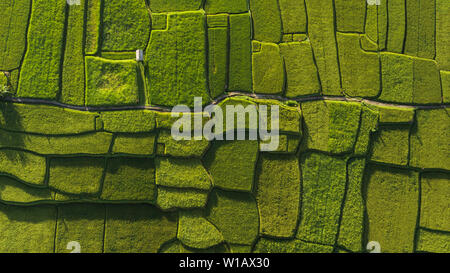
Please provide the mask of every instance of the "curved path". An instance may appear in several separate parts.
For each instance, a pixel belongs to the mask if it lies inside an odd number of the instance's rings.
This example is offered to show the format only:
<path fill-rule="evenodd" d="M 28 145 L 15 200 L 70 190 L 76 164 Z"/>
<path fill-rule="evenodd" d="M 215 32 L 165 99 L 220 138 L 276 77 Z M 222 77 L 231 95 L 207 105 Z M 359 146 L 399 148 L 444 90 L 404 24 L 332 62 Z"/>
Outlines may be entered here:
<path fill-rule="evenodd" d="M 272 99 L 280 101 L 294 101 L 299 102 L 325 100 L 336 101 L 361 102 L 371 105 L 416 109 L 441 109 L 450 107 L 450 104 L 416 105 L 398 104 L 388 103 L 367 99 L 330 96 L 317 96 L 297 98 L 292 99 L 283 97 L 276 95 L 270 95 L 258 94 L 243 92 L 229 92 L 226 94 L 221 96 L 214 100 L 212 100 L 210 104 L 217 104 L 228 98 L 239 96 L 244 96 L 256 99 Z M 150 110 L 164 112 L 171 112 L 173 108 L 162 106 L 148 106 L 144 105 L 128 106 L 97 107 L 78 106 L 70 105 L 51 100 L 29 98 L 7 97 L 2 99 L 3 101 L 26 104 L 47 105 L 52 106 L 56 106 L 73 110 L 93 112 L 112 111 L 139 110 Z"/>

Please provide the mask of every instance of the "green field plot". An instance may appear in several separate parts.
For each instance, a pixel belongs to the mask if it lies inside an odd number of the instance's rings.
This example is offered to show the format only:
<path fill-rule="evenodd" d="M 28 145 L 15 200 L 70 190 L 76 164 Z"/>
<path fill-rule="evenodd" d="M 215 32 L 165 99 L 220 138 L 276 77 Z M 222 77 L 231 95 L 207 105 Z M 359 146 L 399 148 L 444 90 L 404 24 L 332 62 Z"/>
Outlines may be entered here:
<path fill-rule="evenodd" d="M 139 103 L 139 86 L 138 79 L 139 69 L 135 61 L 117 61 L 108 60 L 96 57 L 86 57 L 86 106 L 102 106 L 125 105 L 135 105 Z"/>
<path fill-rule="evenodd" d="M 305 122 L 305 140 L 303 143 L 306 149 L 311 149 L 315 150 L 328 151 L 334 153 L 345 153 L 352 152 L 355 144 L 358 131 L 361 112 L 361 105 L 356 103 L 347 103 L 327 101 L 316 101 L 314 102 L 307 102 L 302 104 L 302 111 Z"/>
<path fill-rule="evenodd" d="M 51 191 L 47 188 L 37 187 L 30 186 L 18 181 L 8 177 L 4 176 L 0 176 L 0 201 L 11 204 L 35 204 L 41 202 L 49 202 L 53 200 L 53 196 Z"/>
<path fill-rule="evenodd" d="M 206 156 L 206 166 L 213 179 L 214 186 L 224 189 L 243 191 L 250 191 L 253 189 L 254 175 L 254 171 L 256 167 L 258 152 L 258 141 L 219 141 L 215 142 Z"/>
<path fill-rule="evenodd" d="M 193 160 L 157 157 L 155 161 L 156 173 L 156 184 L 167 187 L 180 188 L 186 188 L 204 190 L 209 190 L 211 187 L 211 179 L 199 160 Z"/>
<path fill-rule="evenodd" d="M 60 89 L 61 58 L 63 58 L 63 48 L 65 21 L 66 16 L 65 11 L 66 2 L 57 0 L 37 0 L 33 2 L 30 23 L 28 29 L 27 48 L 21 69 L 19 84 L 19 89 L 17 93 L 18 97 L 27 97 L 57 100 Z"/>
<path fill-rule="evenodd" d="M 210 222 L 206 220 L 200 211 L 181 211 L 179 214 L 178 239 L 186 246 L 198 249 L 204 249 L 209 248 L 222 243 L 224 239 L 222 235 L 218 229 Z"/>
<path fill-rule="evenodd" d="M 85 44 L 85 54 L 93 55 L 97 53 L 99 49 L 100 36 L 101 20 L 101 10 L 102 0 L 84 0 L 88 2 L 87 3 L 86 15 Z"/>
<path fill-rule="evenodd" d="M 16 206 L 6 206 L 2 204 L 0 206 L 0 231 L 2 235 L 0 239 L 0 252 L 5 253 L 30 252 L 43 253 L 53 252 L 55 233 L 55 227 L 57 211 L 55 207 L 47 206 L 22 207 Z"/>
<path fill-rule="evenodd" d="M 388 22 L 387 45 L 387 51 L 397 53 L 402 53 L 404 44 L 406 28 L 406 9 L 405 0 L 389 0 L 388 3 Z"/>
<path fill-rule="evenodd" d="M 85 25 L 84 21 L 85 9 L 84 10 L 86 0 L 82 0 L 79 5 L 72 5 L 68 7 L 67 23 L 65 36 L 66 40 L 65 42 L 64 57 L 62 75 L 62 79 L 61 100 L 63 103 L 75 105 L 85 105 L 85 91 L 84 54 L 83 48 L 84 46 L 84 31 Z"/>
<path fill-rule="evenodd" d="M 386 46 L 386 41 L 388 29 L 388 0 L 381 0 L 379 5 L 367 5 L 366 14 L 366 18 L 365 29 L 366 37 L 374 46 L 373 51 L 385 50 Z"/>
<path fill-rule="evenodd" d="M 107 162 L 107 167 L 102 189 L 101 199 L 105 200 L 122 201 L 136 201 L 140 200 L 149 201 L 154 201 L 156 198 L 155 173 L 154 159 L 131 158 L 125 157 L 118 157 L 116 158 L 110 158 Z"/>
<path fill-rule="evenodd" d="M 418 173 L 411 171 L 394 168 L 375 166 L 370 166 L 365 181 L 366 197 L 365 195 L 368 219 L 368 241 L 376 241 L 380 243 L 382 253 L 399 252 L 413 252 L 414 236 L 416 225 L 418 209 L 419 188 Z"/>
<path fill-rule="evenodd" d="M 290 241 L 283 240 L 279 240 L 264 238 L 262 238 L 256 243 L 254 251 L 256 253 L 329 253 L 333 252 L 333 247 L 324 245 L 306 242 L 299 240 L 288 240 Z"/>
<path fill-rule="evenodd" d="M 106 210 L 106 216 L 104 250 L 105 253 L 143 252 L 157 252 L 163 243 L 176 237 L 177 229 L 177 217 L 172 213 L 163 213 L 154 207 L 147 205 L 117 205 L 113 206 L 108 206 Z"/>
<path fill-rule="evenodd" d="M 436 1 L 416 0 L 406 0 L 406 23 L 405 53 L 409 55 L 431 59 L 433 59 L 435 55 L 435 38 L 436 30 L 435 26 L 436 14 Z"/>
<path fill-rule="evenodd" d="M 437 109 L 435 110 L 419 110 L 416 115 L 417 119 L 417 124 L 412 130 L 410 149 L 411 149 L 410 160 L 410 165 L 416 167 L 422 168 L 441 169 L 450 170 L 450 163 L 448 159 L 449 151 L 450 147 L 449 142 L 450 138 L 449 136 L 450 118 L 448 109 Z"/>
<path fill-rule="evenodd" d="M 446 233 L 436 232 L 423 229 L 420 229 L 417 247 L 417 252 L 440 253 L 450 253 L 450 234 Z"/>
<path fill-rule="evenodd" d="M 379 113 L 375 110 L 373 110 L 367 107 L 362 107 L 360 124 L 359 131 L 355 146 L 354 155 L 366 155 L 370 147 L 372 134 L 378 130 L 379 117 Z"/>
<path fill-rule="evenodd" d="M 170 106 L 174 106 L 178 104 L 184 104 L 193 107 L 193 96 L 202 97 L 204 105 L 209 101 L 209 97 L 205 75 L 206 52 L 205 33 L 205 23 L 206 17 L 204 12 L 199 11 L 197 12 L 175 13 L 170 13 L 167 20 L 168 30 L 153 30 L 151 34 L 150 40 L 145 58 L 145 62 L 148 67 L 148 74 L 147 72 L 151 104 Z"/>
<path fill-rule="evenodd" d="M 448 46 L 450 41 L 450 35 L 448 31 L 447 31 L 450 26 L 450 2 L 443 0 L 437 0 L 436 3 L 436 60 L 441 70 L 450 70 L 450 47 Z"/>
<path fill-rule="evenodd" d="M 67 249 L 69 243 L 74 241 L 80 243 L 80 251 L 84 253 L 101 253 L 103 249 L 103 242 L 105 217 L 105 207 L 100 205 L 86 204 L 72 204 L 58 207 L 58 213 L 55 242 L 55 252 L 60 253 L 67 253 L 71 251 L 71 249 Z"/>
<path fill-rule="evenodd" d="M 380 127 L 379 131 L 374 135 L 373 145 L 370 157 L 370 160 L 382 163 L 405 166 L 408 164 L 409 148 L 409 142 L 410 126 L 400 126 L 386 126 Z"/>
<path fill-rule="evenodd" d="M 300 198 L 300 175 L 298 159 L 294 156 L 284 156 L 263 154 L 258 163 L 257 175 L 256 196 L 260 217 L 260 234 L 274 237 L 287 238 L 294 237 L 299 214 Z"/>
<path fill-rule="evenodd" d="M 102 50 L 107 51 L 119 51 L 145 49 L 150 35 L 150 14 L 147 9 L 145 0 L 103 0 L 102 19 Z M 95 32 L 95 28 L 92 26 L 91 42 L 94 42 Z M 92 19 L 96 18 L 94 15 Z"/>
<path fill-rule="evenodd" d="M 306 8 L 305 4 L 303 0 L 298 1 L 296 0 L 280 0 L 279 3 L 281 14 L 283 29 L 283 33 L 305 33 L 307 24 L 306 12 Z"/>
<path fill-rule="evenodd" d="M 22 104 L 2 103 L 0 101 L 0 128 L 6 129 L 12 131 L 51 135 L 64 135 L 85 133 L 95 131 L 95 119 L 97 115 L 96 113 L 78 111 L 74 110 L 42 105 L 32 105 Z"/>
<path fill-rule="evenodd" d="M 354 0 L 347 1 L 345 0 L 336 0 L 335 3 L 336 17 L 337 31 L 344 32 L 356 32 L 360 33 L 364 32 L 364 26 L 366 14 L 366 5 L 364 1 Z"/>
<path fill-rule="evenodd" d="M 242 14 L 230 15 L 230 47 L 229 70 L 229 82 L 228 87 L 229 91 L 243 91 L 250 92 L 252 89 L 252 67 L 251 44 L 252 35 L 251 24 L 251 18 L 250 14 Z"/>
<path fill-rule="evenodd" d="M 450 72 L 446 71 L 442 71 L 440 72 L 442 85 L 443 101 L 445 103 L 449 103 L 450 101 Z"/>
<path fill-rule="evenodd" d="M 245 245 L 251 245 L 254 241 L 258 233 L 258 212 L 255 199 L 249 193 L 241 193 L 229 192 L 218 190 L 211 193 L 211 198 L 208 204 L 207 213 L 207 219 L 215 225 L 221 232 L 226 242 L 231 243 Z"/>
<path fill-rule="evenodd" d="M 428 104 L 433 103 L 439 103 L 442 101 L 440 77 L 436 62 L 431 60 L 409 57 L 404 55 L 388 53 L 381 54 L 383 90 L 379 99 L 384 101 L 388 101 L 400 103 Z"/>
<path fill-rule="evenodd" d="M 337 38 L 339 53 L 340 68 L 342 77 L 342 87 L 345 93 L 350 96 L 367 97 L 376 97 L 380 91 L 380 61 L 378 55 L 375 53 L 365 52 L 360 48 L 359 35 L 355 34 L 344 34 L 338 33 Z"/>
<path fill-rule="evenodd" d="M 306 6 L 308 13 L 308 29 L 309 37 L 315 56 L 316 62 L 321 80 L 324 95 L 341 95 L 341 88 L 336 41 L 334 30 L 333 2 L 324 0 L 305 0 Z"/>
<path fill-rule="evenodd" d="M 48 136 L 7 132 L 0 129 L 0 148 L 10 148 L 22 150 L 26 150 L 40 154 L 68 155 L 71 154 L 104 154 L 108 153 L 112 139 L 112 135 L 108 133 L 97 133 L 85 134 L 77 136 Z"/>
<path fill-rule="evenodd" d="M 152 156 L 155 152 L 156 135 L 152 133 L 144 134 L 124 134 L 116 135 L 114 139 L 114 144 L 112 149 L 112 153 L 115 154 L 140 155 Z"/>
<path fill-rule="evenodd" d="M 206 0 L 205 5 L 205 10 L 208 14 L 223 13 L 240 13 L 247 12 L 248 10 L 248 5 L 246 0 Z"/>
<path fill-rule="evenodd" d="M 150 8 L 152 12 L 163 12 L 184 11 L 191 11 L 200 9 L 204 1 L 200 0 L 152 0 L 154 1 L 150 1 Z"/>
<path fill-rule="evenodd" d="M 280 49 L 285 66 L 286 74 L 286 88 L 285 97 L 292 98 L 309 95 L 319 94 L 321 90 L 317 69 L 315 65 L 311 45 L 309 42 L 295 42 L 291 43 L 284 43 L 280 44 Z"/>
<path fill-rule="evenodd" d="M 280 54 L 280 50 L 278 45 L 270 43 L 261 43 L 260 52 L 254 52 L 252 57 L 253 79 L 253 89 L 255 93 L 274 94 L 281 94 L 284 90 L 284 72 L 283 61 Z"/>
<path fill-rule="evenodd" d="M 271 42 L 275 43 L 280 42 L 282 35 L 282 26 L 280 10 L 278 4 L 276 0 L 250 0 L 250 9 L 252 13 L 254 32 L 254 39 L 259 41 L 266 42 Z"/>
<path fill-rule="evenodd" d="M 15 1 L 3 1 L 0 5 L 0 70 L 12 70 L 17 68 L 20 66 L 25 50 L 26 43 L 27 25 L 30 12 L 31 0 L 19 0 Z"/>
<path fill-rule="evenodd" d="M 342 218 L 341 218 L 339 234 L 337 243 L 345 248 L 355 252 L 360 252 L 363 243 L 364 233 L 364 217 L 365 209 L 364 198 L 362 190 L 364 172 L 366 163 L 364 159 L 359 158 L 357 159 L 350 159 L 347 163 L 347 186 L 343 209 L 342 210 Z"/>
<path fill-rule="evenodd" d="M 450 189 L 448 186 L 449 175 L 442 173 L 426 173 L 421 176 L 421 215 L 420 224 L 422 227 L 436 230 L 446 231 L 450 230 L 450 224 L 447 220 L 450 216 L 450 209 L 448 205 L 450 194 Z"/>
<path fill-rule="evenodd" d="M 299 225 L 296 237 L 299 239 L 324 245 L 334 245 L 339 228 L 340 206 L 343 201 L 345 191 L 346 175 L 346 161 L 341 158 L 333 157 L 316 153 L 312 153 L 301 157 L 302 181 L 301 212 L 302 218 Z"/>
<path fill-rule="evenodd" d="M 444 0 L 41 0 L 0 0 L 0 252 L 87 253 L 378 253 L 377 242 L 382 253 L 450 253 L 450 0 Z"/>
<path fill-rule="evenodd" d="M 154 130 L 156 126 L 156 121 L 155 112 L 150 111 L 136 110 L 129 111 L 117 111 L 101 112 L 101 119 L 103 123 L 103 130 L 116 133 L 140 133 L 149 132 Z"/>
<path fill-rule="evenodd" d="M 157 197 L 157 203 L 158 207 L 164 210 L 183 209 L 205 208 L 207 204 L 208 200 L 209 192 L 201 190 L 184 188 L 185 189 L 174 188 L 168 187 L 158 186 Z"/>
<path fill-rule="evenodd" d="M 405 108 L 395 107 L 385 106 L 381 106 L 376 108 L 379 112 L 379 119 L 380 123 L 385 124 L 412 124 L 414 121 L 414 117 L 415 113 L 414 108 Z"/>
<path fill-rule="evenodd" d="M 26 152 L 13 150 L 0 150 L 0 173 L 10 175 L 25 182 L 38 185 L 44 183 L 45 176 L 46 172 L 46 161 L 44 157 L 38 156 L 34 154 Z"/>
<path fill-rule="evenodd" d="M 158 138 L 158 145 L 163 145 L 164 149 L 163 150 L 163 155 L 167 155 L 175 157 L 198 157 L 198 158 L 202 157 L 210 146 L 210 142 L 205 139 L 199 140 L 191 139 L 193 140 L 177 140 L 179 141 L 173 139 L 170 132 L 166 131 L 160 131 Z"/>
<path fill-rule="evenodd" d="M 228 67 L 227 68 L 228 60 L 228 38 L 229 34 L 228 27 L 228 16 L 220 15 L 211 15 L 207 17 L 208 29 L 208 41 L 209 49 L 208 47 L 209 67 L 209 82 L 210 94 L 213 99 L 223 94 L 227 87 Z"/>
<path fill-rule="evenodd" d="M 75 158 L 53 158 L 50 162 L 49 177 L 48 186 L 64 193 L 75 194 L 95 194 L 99 193 L 103 178 L 103 174 L 105 166 L 105 161 L 100 158 L 77 157 Z"/>
<path fill-rule="evenodd" d="M 226 244 L 220 244 L 216 246 L 205 249 L 191 248 L 184 245 L 179 241 L 181 240 L 174 240 L 170 242 L 162 246 L 162 247 L 159 251 L 159 253 L 229 253 L 229 251 L 225 245 Z"/>

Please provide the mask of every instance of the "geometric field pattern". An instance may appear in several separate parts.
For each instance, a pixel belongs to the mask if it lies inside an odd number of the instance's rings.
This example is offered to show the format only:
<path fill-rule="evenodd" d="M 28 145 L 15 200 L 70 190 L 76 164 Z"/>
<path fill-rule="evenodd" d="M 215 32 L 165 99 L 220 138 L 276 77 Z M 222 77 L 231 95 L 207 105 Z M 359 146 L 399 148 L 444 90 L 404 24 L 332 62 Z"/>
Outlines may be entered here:
<path fill-rule="evenodd" d="M 78 242 L 82 252 L 246 253 L 367 252 L 368 242 L 378 242 L 382 252 L 450 252 L 450 0 L 381 0 L 378 6 L 363 0 L 78 0 L 9 0 L 0 2 L 0 252 L 70 252 L 69 242 Z M 280 109 L 280 139 L 278 148 L 272 152 L 263 151 L 260 140 L 231 141 L 173 140 L 170 129 L 176 120 L 170 116 L 171 107 L 181 104 L 194 108 L 194 97 L 202 98 L 203 105 L 256 105 L 278 105 Z M 143 50 L 143 61 L 136 61 L 136 50 Z M 193 120 L 202 112 L 185 114 Z"/>

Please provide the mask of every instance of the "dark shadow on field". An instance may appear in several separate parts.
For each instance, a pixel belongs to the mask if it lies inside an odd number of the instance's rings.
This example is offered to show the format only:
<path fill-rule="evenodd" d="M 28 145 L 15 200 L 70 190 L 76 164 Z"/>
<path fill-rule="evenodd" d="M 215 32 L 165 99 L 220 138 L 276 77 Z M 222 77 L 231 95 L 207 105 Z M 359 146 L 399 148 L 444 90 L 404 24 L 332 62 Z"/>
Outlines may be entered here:
<path fill-rule="evenodd" d="M 30 223 L 37 223 L 50 220 L 52 221 L 56 221 L 56 207 L 51 205 L 22 206 L 16 206 L 0 204 L 0 213 L 6 216 L 9 220 L 13 220 L 17 222 Z"/>
<path fill-rule="evenodd" d="M 24 132 L 25 130 L 23 126 L 21 118 L 14 104 L 10 102 L 0 102 L 0 149 L 9 148 L 24 147 L 24 143 L 25 133 L 14 133 L 8 131 Z M 22 161 L 26 160 L 21 153 L 15 151 L 7 150 L 9 151 L 0 150 L 10 161 L 18 160 Z"/>

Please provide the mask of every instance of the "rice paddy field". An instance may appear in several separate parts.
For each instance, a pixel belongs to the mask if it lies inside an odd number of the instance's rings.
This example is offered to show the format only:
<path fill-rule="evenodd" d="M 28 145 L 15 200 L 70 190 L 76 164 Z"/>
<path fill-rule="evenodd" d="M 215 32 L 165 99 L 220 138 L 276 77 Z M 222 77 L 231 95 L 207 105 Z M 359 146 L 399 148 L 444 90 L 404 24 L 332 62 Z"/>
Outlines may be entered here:
<path fill-rule="evenodd" d="M 135 253 L 335 253 L 370 252 L 366 245 L 378 244 L 382 253 L 450 252 L 450 0 L 381 0 L 379 5 L 371 5 L 362 0 L 0 0 L 0 252 L 32 252 L 55 253 L 71 252 L 69 242 L 77 242 L 84 253 L 130 252 Z M 261 113 L 266 105 L 277 105 L 280 110 L 278 147 L 272 151 L 262 150 L 263 140 L 174 140 L 170 131 L 176 120 L 170 114 L 172 107 L 182 104 L 193 109 L 195 98 L 202 98 L 202 106 L 252 105 Z M 209 121 L 202 111 L 184 115 L 193 120 Z M 143 51 L 143 60 L 136 60 L 136 50 Z M 243 131 L 258 130 L 245 123 Z"/>

